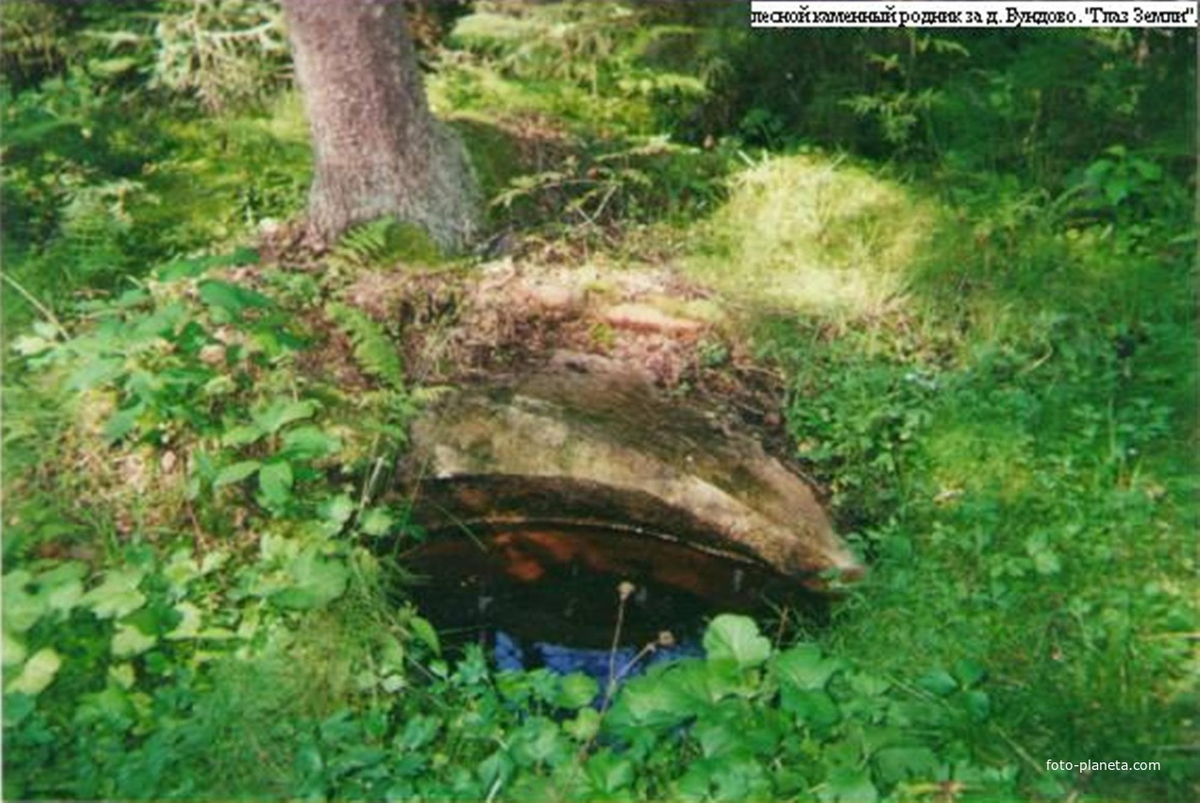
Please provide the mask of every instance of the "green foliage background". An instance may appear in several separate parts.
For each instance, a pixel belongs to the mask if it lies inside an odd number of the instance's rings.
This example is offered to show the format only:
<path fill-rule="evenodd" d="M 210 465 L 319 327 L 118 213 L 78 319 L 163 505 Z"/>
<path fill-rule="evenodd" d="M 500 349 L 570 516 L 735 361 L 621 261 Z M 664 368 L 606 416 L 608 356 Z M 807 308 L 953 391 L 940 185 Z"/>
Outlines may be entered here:
<path fill-rule="evenodd" d="M 601 690 L 582 676 L 494 672 L 478 650 L 443 654 L 437 631 L 405 602 L 393 550 L 421 536 L 378 492 L 427 390 L 405 374 L 387 330 L 347 304 L 341 290 L 356 274 L 441 258 L 404 226 L 384 221 L 350 232 L 322 268 L 261 262 L 253 242 L 302 211 L 310 175 L 307 135 L 274 5 L 254 0 L 156 3 L 4 3 L 0 65 L 4 286 L 4 795 L 9 798 L 283 798 L 971 800 L 1193 800 L 1195 793 L 1196 286 L 1195 281 L 1195 30 L 750 31 L 740 5 L 477 2 L 440 43 L 426 38 L 427 85 L 436 109 L 463 134 L 491 204 L 493 230 L 531 247 L 603 255 L 614 266 L 666 260 L 715 287 L 741 313 L 740 334 L 787 377 L 786 420 L 798 456 L 827 491 L 840 531 L 871 565 L 869 578 L 844 593 L 828 626 L 783 627 L 769 640 L 751 620 L 717 615 L 705 635 L 708 659 L 661 667 L 622 688 L 601 712 L 588 705 Z M 1047 760 L 1159 761 L 1156 772 L 1049 772 Z M 340 339 L 364 386 L 351 389 L 315 356 Z"/>

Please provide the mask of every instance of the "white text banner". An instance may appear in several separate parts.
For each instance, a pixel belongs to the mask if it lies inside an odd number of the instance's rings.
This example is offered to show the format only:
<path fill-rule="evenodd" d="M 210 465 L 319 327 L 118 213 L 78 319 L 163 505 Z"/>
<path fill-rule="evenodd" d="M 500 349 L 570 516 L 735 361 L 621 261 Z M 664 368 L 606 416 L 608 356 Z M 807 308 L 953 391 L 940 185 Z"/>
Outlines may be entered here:
<path fill-rule="evenodd" d="M 1043 28 L 1130 27 L 1143 28 L 1195 28 L 1200 20 L 1196 3 L 1177 0 L 1146 2 L 1039 2 L 1017 0 L 1012 2 L 924 2 L 886 2 L 882 0 L 861 0 L 801 2 L 786 0 L 752 0 L 750 19 L 752 27 L 879 28 L 897 27 L 948 28 L 1018 28 L 1022 27 Z"/>

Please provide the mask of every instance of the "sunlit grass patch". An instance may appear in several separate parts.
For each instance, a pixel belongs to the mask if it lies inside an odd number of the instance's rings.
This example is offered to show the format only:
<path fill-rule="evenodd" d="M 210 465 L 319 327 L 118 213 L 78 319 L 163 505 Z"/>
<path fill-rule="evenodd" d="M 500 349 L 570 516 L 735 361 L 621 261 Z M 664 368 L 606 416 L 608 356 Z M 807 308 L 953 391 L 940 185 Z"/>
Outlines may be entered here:
<path fill-rule="evenodd" d="M 950 504 L 964 492 L 994 490 L 1002 499 L 1015 499 L 1028 488 L 1032 478 L 1029 466 L 1032 444 L 1028 434 L 1014 429 L 1008 422 L 997 419 L 989 421 L 955 423 L 933 427 L 925 439 L 924 450 L 930 462 L 930 471 L 937 490 L 936 502 Z"/>
<path fill-rule="evenodd" d="M 903 304 L 907 271 L 927 240 L 936 216 L 931 205 L 898 185 L 832 157 L 807 154 L 762 160 L 735 178 L 729 201 L 709 222 L 701 250 L 687 265 L 692 272 L 736 297 L 774 307 L 838 317 L 876 316 Z"/>

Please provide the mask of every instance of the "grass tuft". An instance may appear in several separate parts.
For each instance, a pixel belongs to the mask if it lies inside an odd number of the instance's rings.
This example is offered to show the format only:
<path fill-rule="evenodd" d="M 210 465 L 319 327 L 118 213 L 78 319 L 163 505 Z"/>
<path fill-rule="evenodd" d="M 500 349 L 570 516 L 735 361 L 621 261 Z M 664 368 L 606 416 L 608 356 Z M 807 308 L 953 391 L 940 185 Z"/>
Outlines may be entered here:
<path fill-rule="evenodd" d="M 907 271 L 927 241 L 936 214 L 931 204 L 917 198 L 914 192 L 837 158 L 813 154 L 766 158 L 735 177 L 730 198 L 707 225 L 704 246 L 688 267 L 695 275 L 748 302 L 775 308 L 841 318 L 879 315 L 904 304 Z"/>

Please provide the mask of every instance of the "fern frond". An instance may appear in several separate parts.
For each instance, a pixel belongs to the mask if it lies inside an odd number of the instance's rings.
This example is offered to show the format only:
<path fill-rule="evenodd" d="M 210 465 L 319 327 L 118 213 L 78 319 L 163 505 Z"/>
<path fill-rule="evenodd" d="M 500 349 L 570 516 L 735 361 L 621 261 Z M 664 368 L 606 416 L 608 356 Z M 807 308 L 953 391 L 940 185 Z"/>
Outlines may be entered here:
<path fill-rule="evenodd" d="M 397 345 L 387 335 L 382 328 L 363 311 L 344 304 L 330 302 L 326 307 L 326 313 L 350 339 L 354 345 L 354 357 L 363 371 L 382 381 L 399 392 L 404 389 L 403 367 Z"/>
<path fill-rule="evenodd" d="M 385 217 L 377 220 L 351 228 L 342 237 L 329 256 L 329 262 L 333 267 L 362 268 L 368 267 L 385 257 L 388 245 L 388 230 L 393 222 Z"/>
<path fill-rule="evenodd" d="M 383 217 L 376 220 L 353 227 L 344 234 L 328 257 L 328 264 L 333 269 L 353 272 L 374 267 L 385 266 L 398 261 L 433 263 L 441 259 L 436 246 L 426 233 L 414 224 L 402 222 L 392 217 Z"/>

